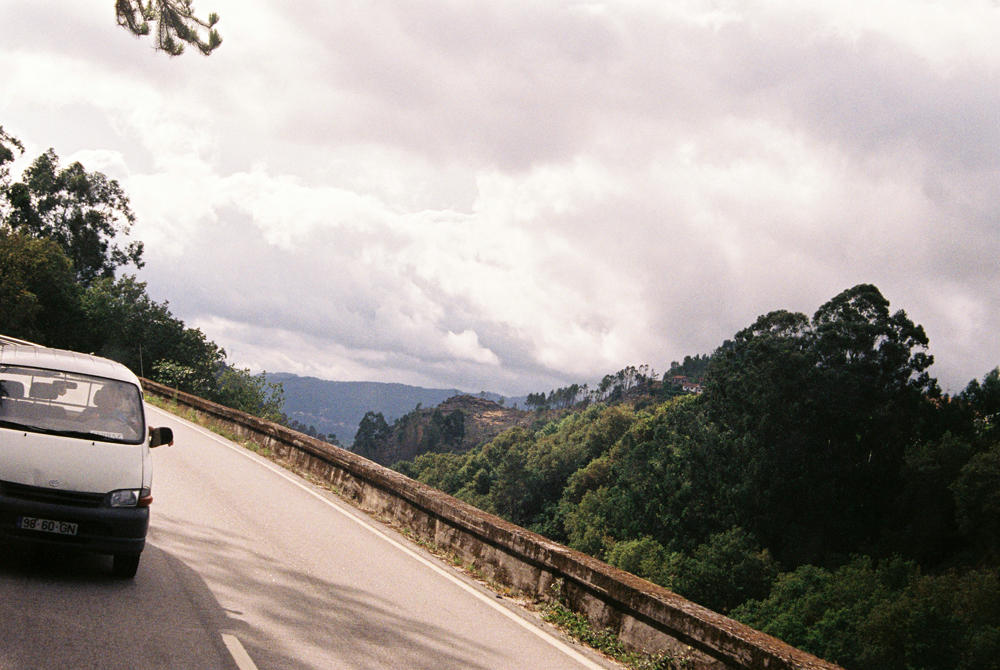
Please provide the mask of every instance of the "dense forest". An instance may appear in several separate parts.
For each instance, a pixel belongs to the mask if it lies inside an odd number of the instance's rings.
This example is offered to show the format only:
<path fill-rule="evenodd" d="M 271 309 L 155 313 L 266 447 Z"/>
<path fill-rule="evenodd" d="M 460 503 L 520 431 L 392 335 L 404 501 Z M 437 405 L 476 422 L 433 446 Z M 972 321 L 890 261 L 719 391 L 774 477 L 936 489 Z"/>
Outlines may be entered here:
<path fill-rule="evenodd" d="M 556 420 L 512 429 L 465 453 L 432 452 L 395 465 L 396 469 L 491 512 L 652 581 L 851 670 L 1000 669 L 1000 369 L 994 369 L 954 398 L 944 395 L 931 375 L 926 332 L 902 311 L 893 312 L 877 287 L 859 284 L 822 305 L 813 317 L 780 310 L 763 316 L 707 357 L 687 360 L 690 370 L 670 370 L 649 393 L 628 393 L 623 383 L 618 402 L 578 393 L 576 406 Z M 702 380 L 697 393 L 666 393 L 668 376 L 686 371 Z M 566 404 L 564 393 L 532 394 L 535 407 Z"/>
<path fill-rule="evenodd" d="M 63 167 L 51 148 L 31 163 L 17 181 L 11 177 L 10 166 L 24 146 L 0 127 L 0 333 L 53 347 L 97 354 L 123 363 L 138 375 L 271 420 L 282 420 L 282 387 L 227 363 L 225 352 L 196 328 L 190 328 L 171 314 L 168 303 L 155 303 L 146 292 L 146 284 L 120 271 L 127 267 L 142 268 L 144 248 L 140 241 L 121 246 L 118 240 L 128 234 L 135 219 L 128 197 L 117 182 L 98 172 L 88 172 L 79 162 Z"/>

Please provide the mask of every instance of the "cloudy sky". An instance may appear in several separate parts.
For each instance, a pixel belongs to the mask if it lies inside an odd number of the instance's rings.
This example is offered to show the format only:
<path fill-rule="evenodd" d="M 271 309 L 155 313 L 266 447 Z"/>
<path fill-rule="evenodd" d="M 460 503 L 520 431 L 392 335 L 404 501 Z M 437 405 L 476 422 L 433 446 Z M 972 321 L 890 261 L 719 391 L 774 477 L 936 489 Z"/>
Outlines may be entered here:
<path fill-rule="evenodd" d="M 25 162 L 52 146 L 65 163 L 77 160 L 122 182 L 139 220 L 132 233 L 146 243 L 146 266 L 139 274 L 151 296 L 225 348 L 232 362 L 252 370 L 520 394 L 598 379 L 627 365 L 649 364 L 660 373 L 683 356 L 706 353 L 769 310 L 812 312 L 854 284 L 870 283 L 927 330 L 941 387 L 955 392 L 1000 364 L 1000 12 L 994 0 L 562 1 L 516 0 L 195 0 L 198 13 L 218 12 L 224 43 L 214 55 L 169 58 L 116 26 L 112 0 L 0 0 L 0 126 L 26 144 Z"/>

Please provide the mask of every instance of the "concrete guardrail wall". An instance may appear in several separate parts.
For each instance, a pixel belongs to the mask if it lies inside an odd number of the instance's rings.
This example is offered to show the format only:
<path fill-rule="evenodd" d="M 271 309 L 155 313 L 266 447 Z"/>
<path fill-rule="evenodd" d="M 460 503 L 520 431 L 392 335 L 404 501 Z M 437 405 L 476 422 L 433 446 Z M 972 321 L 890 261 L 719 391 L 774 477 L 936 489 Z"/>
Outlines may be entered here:
<path fill-rule="evenodd" d="M 836 666 L 678 596 L 672 592 L 473 507 L 457 499 L 347 451 L 281 426 L 143 379 L 145 393 L 178 403 L 246 440 L 268 448 L 289 467 L 329 483 L 360 508 L 454 554 L 489 578 L 515 590 L 550 600 L 553 584 L 561 584 L 563 600 L 575 611 L 585 614 L 596 628 L 613 630 L 629 650 L 668 654 L 676 659 L 689 659 L 689 667 L 716 670 L 728 668 L 759 670 L 840 670 Z"/>

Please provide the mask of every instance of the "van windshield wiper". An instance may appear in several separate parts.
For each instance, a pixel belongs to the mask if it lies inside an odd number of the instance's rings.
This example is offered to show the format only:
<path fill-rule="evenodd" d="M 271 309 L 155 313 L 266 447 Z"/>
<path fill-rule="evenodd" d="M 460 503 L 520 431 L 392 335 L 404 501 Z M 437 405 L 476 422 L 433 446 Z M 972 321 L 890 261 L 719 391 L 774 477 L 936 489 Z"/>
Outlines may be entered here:
<path fill-rule="evenodd" d="M 73 430 L 65 430 L 43 427 L 31 424 L 27 424 L 6 420 L 0 420 L 0 427 L 37 433 L 89 440 L 110 441 L 124 441 L 124 436 L 119 437 L 97 432 Z"/>
<path fill-rule="evenodd" d="M 4 419 L 0 419 L 0 427 L 6 428 L 19 429 L 33 430 L 36 428 L 34 426 Z"/>

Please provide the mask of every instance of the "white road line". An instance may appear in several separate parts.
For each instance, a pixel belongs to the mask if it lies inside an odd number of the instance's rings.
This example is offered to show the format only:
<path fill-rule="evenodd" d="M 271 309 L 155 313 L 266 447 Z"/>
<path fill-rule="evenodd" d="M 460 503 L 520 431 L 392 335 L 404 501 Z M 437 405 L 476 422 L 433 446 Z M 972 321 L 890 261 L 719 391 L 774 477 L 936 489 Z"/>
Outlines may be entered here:
<path fill-rule="evenodd" d="M 222 634 L 221 638 L 238 666 L 239 670 L 258 670 L 256 666 L 246 651 L 237 637 L 229 634 Z"/>
<path fill-rule="evenodd" d="M 544 630 L 526 621 L 521 617 L 495 601 L 439 565 L 435 564 L 374 526 L 364 518 L 360 518 L 346 511 L 286 470 L 258 456 L 211 431 L 185 420 L 192 427 L 244 457 L 270 469 L 278 475 L 310 494 L 358 525 L 379 537 L 456 585 L 526 630 L 578 662 L 590 670 L 606 670 L 605 666 L 599 665 Z"/>

